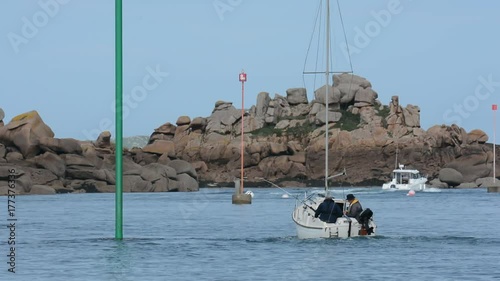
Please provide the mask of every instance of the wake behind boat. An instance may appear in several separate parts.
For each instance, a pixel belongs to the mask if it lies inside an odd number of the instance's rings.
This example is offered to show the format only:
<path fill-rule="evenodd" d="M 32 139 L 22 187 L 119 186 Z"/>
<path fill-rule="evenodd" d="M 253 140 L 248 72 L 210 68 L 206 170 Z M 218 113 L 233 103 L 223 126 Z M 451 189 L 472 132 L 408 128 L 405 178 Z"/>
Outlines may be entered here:
<path fill-rule="evenodd" d="M 314 192 L 308 195 L 306 193 L 304 201 L 297 198 L 296 206 L 292 214 L 292 218 L 296 225 L 298 238 L 302 239 L 313 238 L 344 238 L 368 235 L 375 235 L 376 225 L 373 219 L 373 212 L 369 209 L 365 209 L 357 218 L 345 216 L 341 212 L 346 210 L 348 201 L 343 199 L 334 199 L 330 197 L 328 185 L 328 181 L 334 178 L 343 175 L 347 175 L 345 171 L 336 175 L 329 176 L 328 162 L 329 144 L 329 135 L 328 131 L 330 124 L 330 115 L 334 113 L 329 110 L 329 86 L 330 77 L 332 73 L 329 68 L 330 52 L 330 1 L 326 0 L 326 7 L 326 71 L 320 73 L 324 73 L 326 86 L 325 101 L 325 191 L 321 193 Z M 316 211 L 324 201 L 328 204 L 329 208 L 333 207 L 328 215 L 326 220 L 315 217 Z M 336 207 L 331 204 L 337 204 L 340 208 L 340 218 L 337 214 L 330 219 Z M 347 73 L 352 73 L 352 70 Z"/>

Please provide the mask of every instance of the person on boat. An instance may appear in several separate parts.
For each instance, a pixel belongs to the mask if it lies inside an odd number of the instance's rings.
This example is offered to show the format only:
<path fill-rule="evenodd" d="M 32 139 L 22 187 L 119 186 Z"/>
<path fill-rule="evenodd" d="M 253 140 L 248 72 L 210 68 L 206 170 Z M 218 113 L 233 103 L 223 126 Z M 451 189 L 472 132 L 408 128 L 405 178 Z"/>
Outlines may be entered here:
<path fill-rule="evenodd" d="M 326 195 L 324 200 L 318 207 L 315 211 L 315 216 L 317 219 L 319 215 L 320 220 L 329 223 L 335 223 L 337 219 L 337 218 L 342 216 L 342 211 L 340 207 L 335 203 L 333 199 L 330 195 Z"/>
<path fill-rule="evenodd" d="M 346 200 L 349 202 L 349 206 L 346 212 L 346 214 L 348 217 L 352 217 L 357 219 L 358 221 L 359 219 L 359 215 L 362 213 L 363 209 L 358 199 L 357 200 L 353 194 L 349 194 L 346 196 Z"/>

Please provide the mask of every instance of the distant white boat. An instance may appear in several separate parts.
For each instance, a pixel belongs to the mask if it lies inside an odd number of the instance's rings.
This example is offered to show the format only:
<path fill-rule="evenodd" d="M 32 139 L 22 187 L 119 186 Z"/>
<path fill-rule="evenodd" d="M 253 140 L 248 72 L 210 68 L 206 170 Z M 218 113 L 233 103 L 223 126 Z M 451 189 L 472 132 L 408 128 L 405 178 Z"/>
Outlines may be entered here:
<path fill-rule="evenodd" d="M 393 170 L 392 175 L 392 181 L 383 184 L 382 189 L 387 190 L 405 190 L 422 191 L 427 188 L 426 183 L 428 181 L 427 177 L 421 175 L 419 171 L 415 169 L 405 169 L 404 165 L 400 164 L 398 169 Z"/>

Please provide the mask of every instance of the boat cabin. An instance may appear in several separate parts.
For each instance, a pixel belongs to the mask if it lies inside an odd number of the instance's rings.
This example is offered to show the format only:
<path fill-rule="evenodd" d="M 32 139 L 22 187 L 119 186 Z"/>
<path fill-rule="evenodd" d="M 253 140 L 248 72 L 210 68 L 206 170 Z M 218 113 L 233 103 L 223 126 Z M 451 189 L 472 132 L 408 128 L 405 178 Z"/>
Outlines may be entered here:
<path fill-rule="evenodd" d="M 400 165 L 399 167 L 400 168 L 393 171 L 393 179 L 395 179 L 397 185 L 398 184 L 407 184 L 413 179 L 417 179 L 422 178 L 422 176 L 418 170 L 416 170 L 404 169 L 404 165 Z"/>

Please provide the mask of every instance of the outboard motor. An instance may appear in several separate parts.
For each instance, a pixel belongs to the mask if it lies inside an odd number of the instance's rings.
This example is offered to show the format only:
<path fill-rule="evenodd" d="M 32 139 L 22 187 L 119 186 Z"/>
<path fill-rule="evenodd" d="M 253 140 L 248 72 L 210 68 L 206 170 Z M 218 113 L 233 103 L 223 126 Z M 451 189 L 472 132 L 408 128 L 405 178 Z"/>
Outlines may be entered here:
<path fill-rule="evenodd" d="M 366 231 L 368 235 L 371 235 L 373 232 L 373 228 L 371 227 L 369 227 L 369 222 L 373 215 L 373 211 L 372 213 L 371 209 L 368 208 L 364 210 L 363 210 L 359 216 L 359 220 L 358 221 Z"/>

